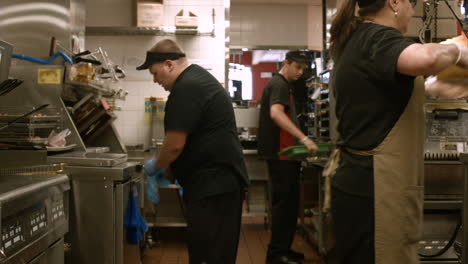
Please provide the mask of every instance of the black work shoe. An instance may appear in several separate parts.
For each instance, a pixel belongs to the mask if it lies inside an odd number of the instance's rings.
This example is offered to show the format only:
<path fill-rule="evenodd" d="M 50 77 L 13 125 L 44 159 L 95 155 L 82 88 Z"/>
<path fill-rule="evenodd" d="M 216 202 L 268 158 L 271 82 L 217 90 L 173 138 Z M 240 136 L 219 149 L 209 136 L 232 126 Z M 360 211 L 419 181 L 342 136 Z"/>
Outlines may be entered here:
<path fill-rule="evenodd" d="M 291 249 L 288 252 L 288 256 L 292 259 L 300 261 L 303 261 L 305 258 L 304 254 L 300 252 L 297 252 Z"/>
<path fill-rule="evenodd" d="M 302 262 L 303 261 L 293 259 L 289 256 L 285 256 L 273 257 L 268 256 L 267 259 L 266 264 L 301 264 Z"/>

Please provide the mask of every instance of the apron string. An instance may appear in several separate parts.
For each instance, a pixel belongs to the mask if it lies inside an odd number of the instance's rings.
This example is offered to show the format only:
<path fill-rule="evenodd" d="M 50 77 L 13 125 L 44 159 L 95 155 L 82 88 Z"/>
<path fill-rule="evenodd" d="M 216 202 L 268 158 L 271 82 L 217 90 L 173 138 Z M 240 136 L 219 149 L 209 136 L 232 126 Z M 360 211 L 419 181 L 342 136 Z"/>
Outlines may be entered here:
<path fill-rule="evenodd" d="M 322 211 L 326 213 L 330 211 L 331 205 L 331 180 L 336 173 L 336 169 L 338 168 L 341 156 L 341 152 L 340 148 L 333 149 L 333 151 L 324 167 L 322 174 L 325 179 L 324 193 L 324 202 L 323 206 Z M 349 148 L 344 148 L 349 152 L 353 154 L 364 156 L 371 156 L 377 154 L 377 148 L 370 150 L 356 150 Z"/>

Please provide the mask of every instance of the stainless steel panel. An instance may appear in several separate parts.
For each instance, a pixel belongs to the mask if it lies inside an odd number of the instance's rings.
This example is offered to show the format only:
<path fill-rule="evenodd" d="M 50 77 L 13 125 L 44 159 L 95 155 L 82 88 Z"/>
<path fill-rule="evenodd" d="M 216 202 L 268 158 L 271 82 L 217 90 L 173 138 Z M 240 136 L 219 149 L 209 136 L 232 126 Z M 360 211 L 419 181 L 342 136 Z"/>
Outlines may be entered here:
<path fill-rule="evenodd" d="M 69 49 L 70 45 L 71 19 L 70 0 L 51 0 L 40 2 L 33 0 L 2 0 L 0 3 L 0 10 L 2 10 L 0 17 L 0 39 L 7 41 L 14 45 L 14 53 L 18 53 L 41 58 L 48 58 L 51 39 L 53 37 Z M 12 63 L 18 65 L 28 65 L 32 63 L 14 59 Z M 59 58 L 54 64 L 62 63 Z"/>
<path fill-rule="evenodd" d="M 38 105 L 46 104 L 50 104 L 50 107 L 58 107 L 61 105 L 60 98 L 62 91 L 62 84 L 38 84 L 38 70 L 43 69 L 56 70 L 60 72 L 59 78 L 62 79 L 64 72 L 64 67 L 57 65 L 26 65 L 14 66 L 12 60 L 12 66 L 10 69 L 10 76 L 14 76 L 14 77 L 24 81 L 22 84 L 6 95 L 0 97 L 0 104 L 3 107 L 16 107 L 20 106 L 28 108 L 31 108 Z"/>
<path fill-rule="evenodd" d="M 94 139 L 89 142 L 87 142 L 87 145 L 93 147 L 106 146 L 110 148 L 110 152 L 117 153 L 126 153 L 127 151 L 125 146 L 122 141 L 114 124 L 112 123 L 107 127 L 103 133 L 99 135 Z"/>
<path fill-rule="evenodd" d="M 9 74 L 11 57 L 11 54 L 13 50 L 13 46 L 11 44 L 4 41 L 0 40 L 0 83 L 9 78 Z"/>
<path fill-rule="evenodd" d="M 125 197 L 126 195 L 128 198 L 128 194 L 130 183 L 131 182 L 127 182 L 127 183 L 115 185 L 115 203 L 114 201 L 115 210 L 115 264 L 123 264 L 124 254 L 123 241 L 124 243 L 124 232 L 123 227 L 124 225 L 123 220 L 125 208 L 127 203 Z"/>
<path fill-rule="evenodd" d="M 140 183 L 141 178 L 136 178 L 131 181 L 121 184 L 117 184 L 115 187 L 115 245 L 116 245 L 115 252 L 116 255 L 115 264 L 124 264 L 125 261 L 129 261 L 133 254 L 129 254 L 125 249 L 129 247 L 124 246 L 127 244 L 125 236 L 124 227 L 124 217 L 126 209 L 128 205 L 128 199 L 129 193 L 132 187 L 136 188 L 139 193 L 139 197 L 141 196 L 141 192 Z M 131 259 L 131 263 L 139 263 L 139 259 Z"/>
<path fill-rule="evenodd" d="M 115 153 L 94 153 L 80 152 L 76 151 L 78 152 L 74 152 L 56 155 L 48 157 L 48 161 L 52 163 L 65 163 L 72 166 L 81 166 L 104 167 L 112 167 L 127 161 L 127 154 Z"/>
<path fill-rule="evenodd" d="M 43 252 L 38 256 L 28 263 L 33 264 L 59 264 L 64 263 L 64 242 L 63 238 L 61 238 L 50 246 L 47 250 Z"/>
<path fill-rule="evenodd" d="M 42 165 L 47 163 L 47 151 L 43 150 L 0 150 L 0 168 L 5 168 L 22 167 L 29 166 Z"/>
<path fill-rule="evenodd" d="M 434 164 L 425 164 L 424 170 L 425 176 L 425 195 L 434 198 L 438 196 L 445 197 L 451 197 L 460 199 L 463 192 L 463 185 L 462 185 L 464 173 L 464 169 L 462 164 L 458 162 L 455 163 L 451 164 L 438 163 Z"/>
<path fill-rule="evenodd" d="M 64 169 L 71 174 L 72 181 L 73 205 L 73 214 L 71 217 L 70 239 L 72 243 L 72 255 L 73 263 L 80 264 L 92 264 L 97 263 L 108 264 L 123 264 L 123 260 L 125 256 L 125 239 L 123 227 L 123 218 L 127 204 L 129 187 L 134 183 L 139 184 L 141 173 L 137 173 L 135 166 L 139 164 L 138 162 L 127 162 L 117 166 L 111 167 L 90 167 L 68 166 Z"/>
<path fill-rule="evenodd" d="M 23 198 L 28 199 L 33 199 L 31 198 L 44 192 L 44 195 L 48 195 L 52 192 L 53 194 L 56 190 L 58 193 L 69 190 L 69 184 L 68 177 L 65 175 L 51 176 L 47 175 L 32 175 L 28 177 L 23 177 L 24 182 L 18 183 L 19 175 L 14 178 L 10 178 L 6 177 L 0 178 L 0 204 L 3 206 L 9 206 L 8 203 L 14 200 L 18 200 Z M 18 208 L 22 206 L 29 206 L 23 202 L 22 204 L 14 205 L 15 208 Z M 38 182 L 32 179 L 37 178 L 41 179 L 41 176 L 44 179 Z M 29 181 L 30 183 L 26 185 Z"/>
<path fill-rule="evenodd" d="M 72 180 L 101 182 L 106 181 L 125 181 L 129 179 L 137 176 L 136 171 L 136 166 L 140 164 L 136 162 L 126 162 L 112 167 L 96 167 L 74 166 L 65 166 L 65 170 Z"/>
<path fill-rule="evenodd" d="M 114 212 L 114 187 L 112 181 L 106 181 L 98 182 L 82 180 L 72 180 L 72 191 L 73 199 L 70 220 L 70 234 L 72 250 L 72 257 L 73 263 L 80 264 L 92 264 L 96 263 L 105 264 L 114 264 L 115 259 L 114 256 Z"/>

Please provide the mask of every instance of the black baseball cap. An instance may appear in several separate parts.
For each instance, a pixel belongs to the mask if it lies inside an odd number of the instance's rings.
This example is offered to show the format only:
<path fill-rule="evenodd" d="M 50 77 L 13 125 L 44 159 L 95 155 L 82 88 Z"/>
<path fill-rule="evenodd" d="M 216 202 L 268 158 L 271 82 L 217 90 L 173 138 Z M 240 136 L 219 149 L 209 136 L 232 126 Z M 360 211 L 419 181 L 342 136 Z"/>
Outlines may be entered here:
<path fill-rule="evenodd" d="M 148 51 L 146 57 L 145 62 L 141 65 L 135 68 L 138 70 L 143 70 L 147 69 L 153 64 L 158 62 L 162 62 L 166 60 L 176 60 L 178 59 L 186 56 L 186 54 L 182 53 L 170 53 L 152 52 Z"/>
<path fill-rule="evenodd" d="M 292 61 L 299 62 L 303 62 L 307 63 L 311 61 L 309 59 L 306 52 L 305 51 L 295 50 L 296 51 L 291 51 L 287 52 L 286 57 L 287 60 Z"/>

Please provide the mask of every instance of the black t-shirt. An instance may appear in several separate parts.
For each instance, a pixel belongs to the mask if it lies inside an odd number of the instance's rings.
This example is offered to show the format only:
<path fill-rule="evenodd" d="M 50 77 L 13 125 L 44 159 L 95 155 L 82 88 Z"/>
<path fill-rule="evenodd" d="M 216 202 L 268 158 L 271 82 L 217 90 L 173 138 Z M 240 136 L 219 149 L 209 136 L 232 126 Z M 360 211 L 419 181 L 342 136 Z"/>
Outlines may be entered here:
<path fill-rule="evenodd" d="M 166 131 L 176 130 L 189 132 L 186 141 L 182 154 L 170 166 L 176 178 L 184 188 L 184 194 L 185 198 L 193 200 L 201 199 L 208 196 L 238 190 L 247 186 L 249 182 L 238 137 L 233 108 L 227 92 L 213 76 L 200 66 L 192 64 L 180 74 L 176 81 L 166 104 L 164 125 Z"/>
<path fill-rule="evenodd" d="M 294 137 L 282 129 L 271 119 L 270 112 L 271 105 L 280 104 L 284 106 L 285 112 L 297 126 L 297 121 L 295 109 L 295 105 L 293 100 L 291 91 L 292 87 L 288 81 L 280 74 L 275 74 L 265 87 L 263 93 L 261 101 L 259 124 L 258 143 L 258 150 L 260 157 L 267 159 L 286 159 L 283 157 L 278 157 L 278 152 L 282 151 L 283 148 L 294 145 Z"/>
<path fill-rule="evenodd" d="M 414 77 L 401 74 L 397 72 L 397 64 L 399 56 L 403 50 L 414 42 L 406 38 L 397 29 L 372 23 L 362 23 L 353 33 L 347 44 L 339 60 L 335 63 L 332 78 L 332 85 L 336 99 L 336 115 L 339 121 L 338 130 L 340 137 L 339 146 L 359 150 L 371 150 L 378 146 L 388 134 L 400 117 L 409 101 L 413 88 Z M 341 163 L 333 182 L 335 186 L 347 192 L 365 195 L 373 195 L 373 170 L 372 157 L 357 156 L 344 151 Z"/>

